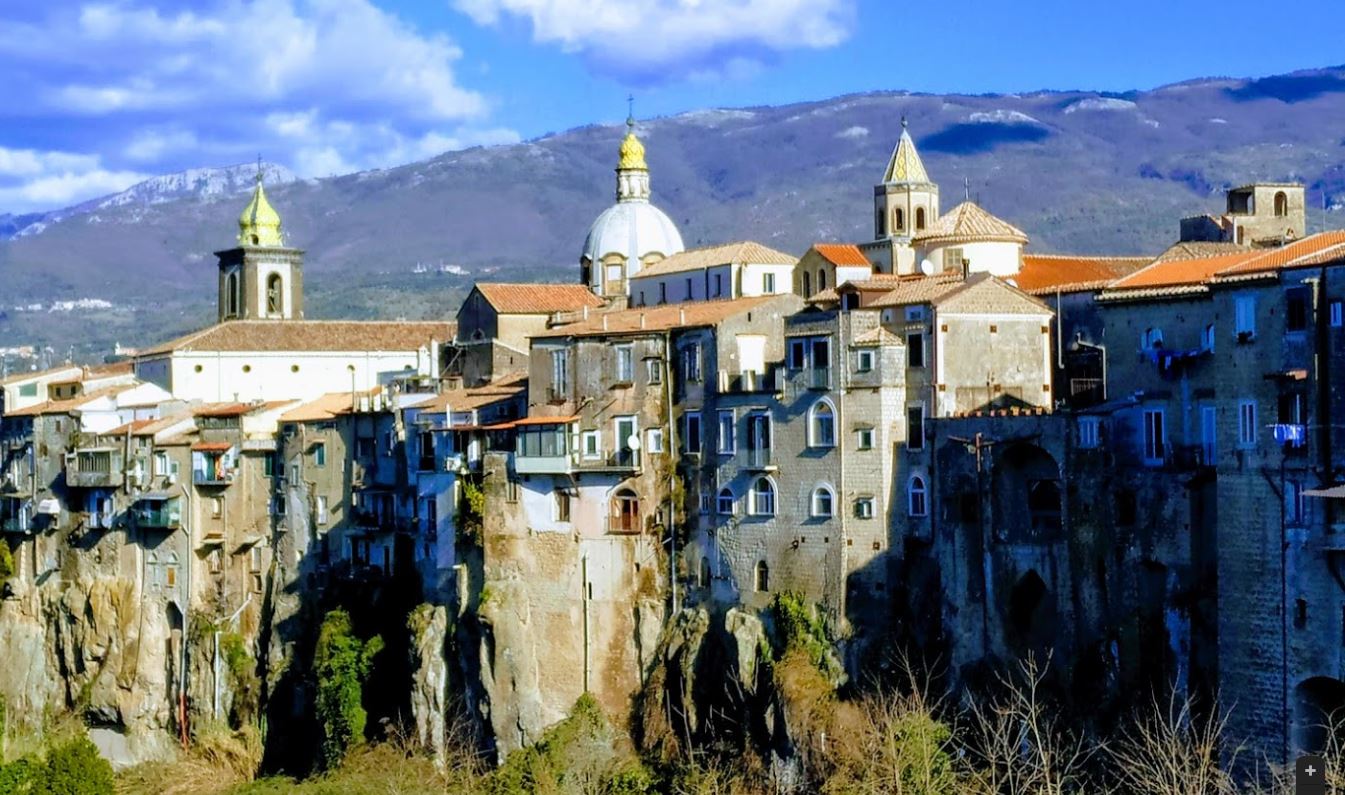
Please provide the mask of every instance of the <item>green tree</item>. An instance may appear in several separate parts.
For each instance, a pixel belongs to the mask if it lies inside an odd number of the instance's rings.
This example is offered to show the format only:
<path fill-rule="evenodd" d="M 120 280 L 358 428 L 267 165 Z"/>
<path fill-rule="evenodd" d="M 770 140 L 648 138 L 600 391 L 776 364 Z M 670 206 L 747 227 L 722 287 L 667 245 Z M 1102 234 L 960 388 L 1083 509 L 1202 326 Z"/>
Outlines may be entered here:
<path fill-rule="evenodd" d="M 113 772 L 109 763 L 100 756 L 98 750 L 88 738 L 82 736 L 52 748 L 48 753 L 40 781 L 35 781 L 32 791 L 44 795 L 111 795 L 115 792 Z"/>
<path fill-rule="evenodd" d="M 317 715 L 323 731 L 322 750 L 324 764 L 329 769 L 338 767 L 349 748 L 363 742 L 367 714 L 362 705 L 362 691 L 371 669 L 374 658 L 385 645 L 379 635 L 365 642 L 355 635 L 349 614 L 343 610 L 335 610 L 327 614 L 320 629 L 313 667 L 317 683 L 316 705 Z"/>
<path fill-rule="evenodd" d="M 0 538 L 0 589 L 2 589 L 9 579 L 15 574 L 16 570 L 15 562 L 8 543 Z"/>

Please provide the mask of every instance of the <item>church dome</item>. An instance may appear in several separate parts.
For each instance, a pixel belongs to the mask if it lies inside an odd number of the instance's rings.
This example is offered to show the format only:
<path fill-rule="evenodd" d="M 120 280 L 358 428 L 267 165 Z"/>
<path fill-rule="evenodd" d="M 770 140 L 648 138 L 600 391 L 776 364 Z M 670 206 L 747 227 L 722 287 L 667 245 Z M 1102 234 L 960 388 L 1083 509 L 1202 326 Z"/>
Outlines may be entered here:
<path fill-rule="evenodd" d="M 624 293 L 626 281 L 637 274 L 647 257 L 663 258 L 685 250 L 682 238 L 675 224 L 664 212 L 650 202 L 650 175 L 645 159 L 645 148 L 634 132 L 634 119 L 627 119 L 628 131 L 620 145 L 617 178 L 616 203 L 602 212 L 592 224 L 585 239 L 581 259 L 585 267 L 587 284 L 599 295 L 613 295 Z"/>
<path fill-rule="evenodd" d="M 239 244 L 247 246 L 283 246 L 283 238 L 281 232 L 281 220 L 278 214 L 268 201 L 263 188 L 261 174 L 259 171 L 255 188 L 251 200 L 242 213 L 239 219 Z"/>

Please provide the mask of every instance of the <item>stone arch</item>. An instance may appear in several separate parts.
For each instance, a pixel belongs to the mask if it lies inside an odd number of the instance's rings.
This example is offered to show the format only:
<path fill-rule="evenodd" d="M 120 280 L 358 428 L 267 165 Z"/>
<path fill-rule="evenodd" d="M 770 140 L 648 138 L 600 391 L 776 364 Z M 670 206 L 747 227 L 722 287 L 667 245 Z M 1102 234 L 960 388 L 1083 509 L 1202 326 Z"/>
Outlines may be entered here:
<path fill-rule="evenodd" d="M 1288 215 L 1288 204 L 1287 193 L 1280 191 L 1275 194 L 1273 202 L 1274 214 L 1277 217 L 1284 217 Z"/>
<path fill-rule="evenodd" d="M 905 232 L 905 216 L 903 208 L 896 208 L 894 211 L 894 215 L 893 228 L 894 232 Z"/>
<path fill-rule="evenodd" d="M 1292 736 L 1296 750 L 1303 753 L 1318 753 L 1324 751 L 1333 740 L 1345 740 L 1345 683 L 1333 677 L 1314 677 L 1304 680 L 1295 687 L 1292 708 Z"/>
<path fill-rule="evenodd" d="M 225 311 L 226 317 L 237 317 L 240 312 L 240 297 L 239 277 L 237 271 L 233 271 L 226 276 L 225 295 L 226 310 Z"/>
<path fill-rule="evenodd" d="M 763 593 L 769 591 L 769 569 L 768 565 L 764 560 L 760 560 L 756 565 L 754 571 L 754 591 Z"/>
<path fill-rule="evenodd" d="M 1029 543 L 1054 540 L 1062 531 L 1063 503 L 1059 467 L 1054 457 L 1041 447 L 1030 443 L 1018 443 L 1007 448 L 996 463 L 993 492 L 995 525 L 1000 540 L 1016 543 Z"/>
<path fill-rule="evenodd" d="M 915 226 L 917 231 L 922 231 L 926 228 L 927 222 L 926 215 L 926 211 L 924 207 L 917 207 L 915 215 Z"/>
<path fill-rule="evenodd" d="M 272 316 L 284 314 L 284 279 L 279 273 L 272 273 L 267 277 L 266 298 L 266 306 L 267 314 Z"/>
<path fill-rule="evenodd" d="M 626 486 L 614 492 L 611 500 L 609 522 L 609 532 L 624 533 L 635 533 L 640 531 L 640 511 L 639 498 L 635 491 Z"/>

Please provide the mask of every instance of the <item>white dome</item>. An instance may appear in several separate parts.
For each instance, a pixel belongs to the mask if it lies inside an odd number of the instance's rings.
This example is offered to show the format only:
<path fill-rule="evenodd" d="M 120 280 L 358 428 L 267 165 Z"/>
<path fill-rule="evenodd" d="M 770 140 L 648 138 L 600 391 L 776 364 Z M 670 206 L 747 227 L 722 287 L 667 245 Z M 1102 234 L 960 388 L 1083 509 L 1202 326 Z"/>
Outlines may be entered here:
<path fill-rule="evenodd" d="M 644 257 L 650 254 L 658 254 L 664 257 L 684 251 L 684 245 L 678 229 L 665 213 L 647 201 L 620 201 L 601 213 L 591 226 L 585 240 L 582 256 L 590 262 L 599 263 L 610 254 L 618 254 L 625 258 L 627 267 L 626 278 L 634 276 L 642 266 Z"/>

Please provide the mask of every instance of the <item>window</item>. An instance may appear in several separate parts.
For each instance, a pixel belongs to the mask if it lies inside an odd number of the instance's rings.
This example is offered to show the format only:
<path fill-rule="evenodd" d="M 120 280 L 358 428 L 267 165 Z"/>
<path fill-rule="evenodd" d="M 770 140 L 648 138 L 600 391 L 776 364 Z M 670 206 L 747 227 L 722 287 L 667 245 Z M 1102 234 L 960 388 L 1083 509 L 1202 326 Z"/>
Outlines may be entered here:
<path fill-rule="evenodd" d="M 659 282 L 659 304 L 667 304 L 667 286 L 665 282 Z"/>
<path fill-rule="evenodd" d="M 237 272 L 231 272 L 226 279 L 226 301 L 227 305 L 226 314 L 230 317 L 235 317 L 239 315 L 239 281 Z"/>
<path fill-rule="evenodd" d="M 907 348 L 908 366 L 914 368 L 925 367 L 924 337 L 923 333 L 912 333 L 907 335 L 906 340 Z"/>
<path fill-rule="evenodd" d="M 735 498 L 733 492 L 727 486 L 719 491 L 717 499 L 716 508 L 718 514 L 724 516 L 732 516 L 735 512 Z"/>
<path fill-rule="evenodd" d="M 698 490 L 699 513 L 704 514 L 708 514 L 712 512 L 713 506 L 713 499 L 712 488 L 707 480 Z"/>
<path fill-rule="evenodd" d="M 313 451 L 314 465 L 317 467 L 325 467 L 326 463 L 326 448 L 325 443 L 321 442 L 314 443 Z"/>
<path fill-rule="evenodd" d="M 1085 449 L 1094 449 L 1099 447 L 1100 441 L 1099 432 L 1100 420 L 1096 417 L 1080 417 L 1078 423 L 1078 447 Z"/>
<path fill-rule="evenodd" d="M 854 514 L 856 518 L 863 519 L 872 519 L 874 516 L 874 498 L 865 496 L 857 498 L 854 503 Z"/>
<path fill-rule="evenodd" d="M 283 299 L 282 295 L 283 283 L 281 277 L 277 274 L 271 274 L 268 279 L 267 286 L 267 308 L 268 314 L 275 315 L 283 314 Z"/>
<path fill-rule="evenodd" d="M 908 406 L 907 417 L 907 448 L 913 450 L 921 450 L 925 447 L 924 405 Z"/>
<path fill-rule="evenodd" d="M 1293 526 L 1301 526 L 1306 524 L 1306 515 L 1307 507 L 1305 502 L 1303 484 L 1295 481 L 1284 481 L 1284 512 L 1286 524 Z"/>
<path fill-rule="evenodd" d="M 723 296 L 723 274 L 721 273 L 714 274 L 715 296 Z"/>
<path fill-rule="evenodd" d="M 827 289 L 828 282 L 827 273 L 825 270 L 818 270 L 817 281 L 819 291 Z"/>
<path fill-rule="evenodd" d="M 694 298 L 693 283 L 692 278 L 688 277 L 685 280 L 685 290 L 686 300 L 690 301 Z"/>
<path fill-rule="evenodd" d="M 684 417 L 684 427 L 683 450 L 689 454 L 700 454 L 702 447 L 702 439 L 701 416 L 699 412 L 685 412 Z"/>
<path fill-rule="evenodd" d="M 870 450 L 873 448 L 874 436 L 874 429 L 870 427 L 864 427 L 855 429 L 856 449 L 861 450 Z"/>
<path fill-rule="evenodd" d="M 212 517 L 218 518 L 222 516 L 224 503 L 222 498 L 216 497 L 212 499 L 211 508 Z"/>
<path fill-rule="evenodd" d="M 622 416 L 614 418 L 615 449 L 618 465 L 631 466 L 638 465 L 638 451 L 632 448 L 639 446 L 637 417 L 632 416 Z"/>
<path fill-rule="evenodd" d="M 684 380 L 688 383 L 698 383 L 701 379 L 701 367 L 700 346 L 697 344 L 693 344 L 682 350 L 682 365 Z"/>
<path fill-rule="evenodd" d="M 944 254 L 944 268 L 951 271 L 960 272 L 963 268 L 965 259 L 964 254 L 964 250 L 959 247 L 947 249 Z"/>
<path fill-rule="evenodd" d="M 645 361 L 647 374 L 647 382 L 652 385 L 662 384 L 662 362 L 657 359 L 648 359 Z"/>
<path fill-rule="evenodd" d="M 1212 353 L 1215 349 L 1215 328 L 1214 324 L 1207 324 L 1203 330 L 1201 338 L 1201 350 Z"/>
<path fill-rule="evenodd" d="M 558 488 L 553 491 L 553 515 L 556 522 L 567 523 L 571 521 L 571 495 L 568 490 L 562 488 Z"/>
<path fill-rule="evenodd" d="M 1288 206 L 1287 195 L 1282 191 L 1276 193 L 1274 197 L 1273 204 L 1274 215 L 1277 217 L 1284 217 L 1288 215 Z"/>
<path fill-rule="evenodd" d="M 1256 403 L 1251 400 L 1241 400 L 1238 405 L 1239 427 L 1239 446 L 1243 448 L 1250 448 L 1256 445 L 1257 432 L 1256 423 Z"/>
<path fill-rule="evenodd" d="M 907 322 L 922 322 L 925 318 L 924 306 L 909 306 L 905 308 L 904 316 Z"/>
<path fill-rule="evenodd" d="M 1255 337 L 1255 299 L 1251 296 L 1243 296 L 1235 298 L 1235 337 L 1241 342 L 1249 341 Z"/>
<path fill-rule="evenodd" d="M 554 396 L 561 396 L 569 393 L 569 360 L 568 351 L 561 350 L 551 352 L 552 364 L 552 380 L 551 389 Z"/>
<path fill-rule="evenodd" d="M 1201 406 L 1200 411 L 1201 433 L 1201 463 L 1206 466 L 1214 466 L 1217 460 L 1216 429 L 1216 408 L 1212 406 Z"/>
<path fill-rule="evenodd" d="M 646 434 L 646 446 L 649 453 L 664 453 L 664 440 L 663 431 L 660 427 L 656 429 L 649 429 Z"/>
<path fill-rule="evenodd" d="M 633 345 L 617 345 L 615 349 L 615 380 L 619 383 L 628 384 L 633 382 Z"/>
<path fill-rule="evenodd" d="M 750 494 L 751 513 L 756 516 L 774 516 L 776 507 L 775 488 L 769 477 L 760 477 L 754 482 Z"/>
<path fill-rule="evenodd" d="M 806 298 L 811 297 L 812 293 L 811 288 L 811 275 L 805 271 L 802 275 L 802 296 Z"/>
<path fill-rule="evenodd" d="M 509 477 L 506 482 L 506 501 L 512 503 L 518 503 L 520 495 L 520 482 L 513 477 Z"/>
<path fill-rule="evenodd" d="M 589 460 L 597 459 L 601 457 L 600 435 L 598 431 L 584 431 L 581 436 L 581 449 L 583 458 Z"/>
<path fill-rule="evenodd" d="M 1161 463 L 1165 456 L 1165 444 L 1164 411 L 1160 409 L 1148 409 L 1143 412 L 1143 459 L 1149 463 Z"/>
<path fill-rule="evenodd" d="M 895 208 L 894 215 L 893 228 L 895 232 L 901 232 L 905 231 L 905 221 L 904 210 L 901 208 Z"/>
<path fill-rule="evenodd" d="M 755 567 L 754 578 L 754 590 L 757 592 L 767 592 L 769 589 L 769 571 L 768 566 L 765 561 L 759 561 Z"/>
<path fill-rule="evenodd" d="M 863 349 L 856 352 L 856 371 L 862 373 L 868 372 L 872 371 L 874 364 L 874 351 L 871 349 Z"/>
<path fill-rule="evenodd" d="M 822 485 L 815 488 L 811 497 L 810 515 L 814 518 L 831 518 L 834 514 L 834 493 L 829 486 Z"/>
<path fill-rule="evenodd" d="M 917 475 L 911 477 L 908 484 L 908 514 L 913 517 L 925 517 L 928 511 L 927 502 L 927 488 L 924 480 L 921 476 Z"/>
<path fill-rule="evenodd" d="M 1141 350 L 1151 350 L 1163 347 L 1163 335 L 1161 329 L 1152 327 L 1146 329 L 1141 336 Z"/>
<path fill-rule="evenodd" d="M 814 404 L 810 411 L 809 426 L 809 438 L 808 443 L 810 447 L 833 447 L 835 443 L 835 414 L 834 410 L 829 402 L 822 400 Z"/>
<path fill-rule="evenodd" d="M 806 363 L 806 341 L 801 339 L 792 339 L 789 344 L 788 359 L 787 357 L 788 368 L 794 370 L 802 369 Z"/>
<path fill-rule="evenodd" d="M 924 207 L 920 207 L 916 209 L 916 227 L 917 231 L 926 229 L 926 211 Z"/>
<path fill-rule="evenodd" d="M 329 518 L 328 511 L 328 500 L 326 496 L 318 496 L 316 502 L 316 524 L 323 525 L 327 524 Z"/>
<path fill-rule="evenodd" d="M 719 411 L 717 416 L 718 422 L 717 451 L 722 454 L 733 454 L 736 448 L 736 426 L 734 412 L 730 411 Z"/>
<path fill-rule="evenodd" d="M 1338 328 L 1345 326 L 1345 314 L 1341 301 L 1332 301 L 1329 305 L 1329 322 L 1331 327 Z"/>
<path fill-rule="evenodd" d="M 711 569 L 708 557 L 702 556 L 699 569 L 699 578 L 698 582 L 700 587 L 707 588 L 710 586 L 711 578 Z"/>
<path fill-rule="evenodd" d="M 763 276 L 763 294 L 774 294 L 776 287 L 776 278 L 774 273 L 765 273 Z"/>
<path fill-rule="evenodd" d="M 1285 321 L 1286 332 L 1295 332 L 1307 330 L 1308 323 L 1310 294 L 1306 288 L 1298 287 L 1286 291 L 1286 316 Z"/>

